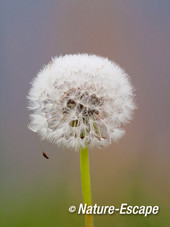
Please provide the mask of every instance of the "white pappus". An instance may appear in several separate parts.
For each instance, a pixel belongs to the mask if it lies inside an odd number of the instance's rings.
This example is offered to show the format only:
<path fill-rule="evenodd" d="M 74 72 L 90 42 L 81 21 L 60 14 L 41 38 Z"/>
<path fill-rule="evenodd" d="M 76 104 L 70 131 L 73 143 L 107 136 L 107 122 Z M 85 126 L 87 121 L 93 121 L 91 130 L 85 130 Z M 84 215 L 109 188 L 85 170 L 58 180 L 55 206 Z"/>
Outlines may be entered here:
<path fill-rule="evenodd" d="M 29 108 L 32 112 L 30 119 L 29 129 L 39 134 L 43 140 L 45 139 L 58 145 L 63 145 L 70 148 L 78 149 L 87 145 L 91 147 L 95 146 L 102 147 L 120 139 L 125 131 L 121 128 L 123 123 L 127 123 L 132 117 L 133 110 L 135 109 L 134 96 L 134 90 L 127 74 L 114 62 L 100 56 L 84 54 L 79 54 L 75 55 L 68 55 L 56 57 L 40 71 L 33 81 L 28 95 L 29 103 Z"/>

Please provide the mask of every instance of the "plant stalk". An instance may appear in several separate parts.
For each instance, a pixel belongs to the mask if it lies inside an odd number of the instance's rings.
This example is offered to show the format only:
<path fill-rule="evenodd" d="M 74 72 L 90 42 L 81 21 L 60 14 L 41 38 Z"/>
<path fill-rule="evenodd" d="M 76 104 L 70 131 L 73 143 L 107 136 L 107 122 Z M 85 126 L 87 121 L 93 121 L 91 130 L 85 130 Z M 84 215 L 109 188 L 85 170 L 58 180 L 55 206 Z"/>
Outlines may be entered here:
<path fill-rule="evenodd" d="M 89 161 L 89 157 L 88 146 L 84 147 L 86 148 L 81 148 L 80 151 L 80 159 L 81 177 L 81 183 L 82 187 L 83 201 L 84 204 L 87 204 L 87 206 L 91 206 L 92 205 L 91 194 L 90 174 Z M 93 227 L 93 216 L 90 214 L 85 214 L 85 226 L 88 227 Z"/>

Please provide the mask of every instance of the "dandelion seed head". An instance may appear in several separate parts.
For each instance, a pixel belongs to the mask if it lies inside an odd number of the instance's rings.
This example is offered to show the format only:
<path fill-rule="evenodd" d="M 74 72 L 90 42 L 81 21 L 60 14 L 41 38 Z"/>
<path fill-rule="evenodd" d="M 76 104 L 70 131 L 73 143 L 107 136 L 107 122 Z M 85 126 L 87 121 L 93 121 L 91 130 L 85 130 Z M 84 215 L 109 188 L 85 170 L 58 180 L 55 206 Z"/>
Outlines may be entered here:
<path fill-rule="evenodd" d="M 130 121 L 132 117 L 133 110 L 135 109 L 134 98 L 134 90 L 130 82 L 127 74 L 115 63 L 105 58 L 93 55 L 83 54 L 79 54 L 77 55 L 67 55 L 55 58 L 39 72 L 33 81 L 28 95 L 29 103 L 29 108 L 32 112 L 30 119 L 29 129 L 39 134 L 43 140 L 45 139 L 56 144 L 71 148 L 78 149 L 87 145 L 92 147 L 95 146 L 102 147 L 108 145 L 113 141 L 117 141 L 123 136 L 124 132 L 122 125 Z"/>

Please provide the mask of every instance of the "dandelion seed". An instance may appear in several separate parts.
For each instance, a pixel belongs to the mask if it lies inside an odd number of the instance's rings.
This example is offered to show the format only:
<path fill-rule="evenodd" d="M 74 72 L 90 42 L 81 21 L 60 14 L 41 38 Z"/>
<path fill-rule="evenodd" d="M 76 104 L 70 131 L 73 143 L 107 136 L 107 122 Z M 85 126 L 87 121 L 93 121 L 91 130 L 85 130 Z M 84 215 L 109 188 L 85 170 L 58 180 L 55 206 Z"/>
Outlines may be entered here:
<path fill-rule="evenodd" d="M 48 159 L 49 159 L 49 158 L 45 152 L 42 153 L 45 158 Z"/>

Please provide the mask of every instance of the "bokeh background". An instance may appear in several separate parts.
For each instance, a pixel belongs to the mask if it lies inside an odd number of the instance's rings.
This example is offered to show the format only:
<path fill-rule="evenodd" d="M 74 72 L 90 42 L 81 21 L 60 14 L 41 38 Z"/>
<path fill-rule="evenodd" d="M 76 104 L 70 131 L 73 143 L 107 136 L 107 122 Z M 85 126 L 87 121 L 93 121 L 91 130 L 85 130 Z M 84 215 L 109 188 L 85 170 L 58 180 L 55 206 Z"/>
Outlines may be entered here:
<path fill-rule="evenodd" d="M 1 152 L 0 157 L 0 206 L 1 210 L 0 221 L 0 227 L 76 227 L 84 226 L 84 219 L 83 215 L 71 214 L 67 211 L 70 205 L 78 205 L 82 201 L 81 192 L 79 162 L 79 153 L 71 150 L 62 150 L 44 141 L 42 146 L 51 159 L 47 160 L 43 157 L 35 135 L 27 129 L 29 118 L 26 96 L 30 87 L 29 83 L 43 65 L 50 61 L 51 56 L 78 53 L 91 53 L 104 56 L 114 60 L 130 74 L 136 90 L 136 97 L 138 109 L 135 113 L 134 120 L 126 126 L 127 134 L 118 144 L 112 144 L 109 148 L 102 150 L 90 150 L 90 160 L 93 203 L 100 205 L 114 205 L 118 207 L 124 202 L 130 205 L 160 205 L 160 211 L 158 215 L 151 215 L 147 218 L 137 215 L 122 216 L 118 214 L 112 215 L 99 215 L 94 217 L 95 227 L 109 227 L 113 226 L 124 227 L 170 227 L 170 112 L 169 98 L 170 94 L 170 69 L 169 65 L 170 53 L 170 0 L 88 0 L 84 1 L 80 0 L 0 0 L 0 148 Z"/>

